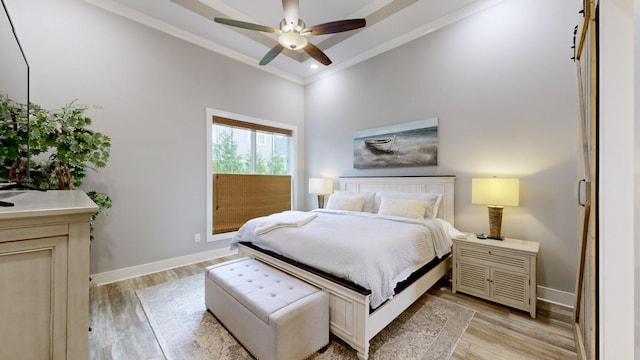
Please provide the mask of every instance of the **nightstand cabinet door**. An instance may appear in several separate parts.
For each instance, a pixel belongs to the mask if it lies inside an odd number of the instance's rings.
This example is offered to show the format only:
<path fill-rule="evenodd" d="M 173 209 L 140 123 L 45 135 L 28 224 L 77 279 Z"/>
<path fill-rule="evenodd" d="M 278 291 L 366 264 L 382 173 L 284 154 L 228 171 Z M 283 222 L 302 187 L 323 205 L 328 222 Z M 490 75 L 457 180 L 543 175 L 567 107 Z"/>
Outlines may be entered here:
<path fill-rule="evenodd" d="M 525 310 L 529 310 L 530 300 L 529 287 L 529 276 L 526 274 L 506 271 L 493 267 L 491 276 L 492 290 L 492 299 L 497 302 L 506 305 Z"/>
<path fill-rule="evenodd" d="M 458 262 L 456 277 L 457 289 L 456 290 L 486 298 L 490 297 L 490 267 L 482 265 L 475 264 L 471 262 Z"/>

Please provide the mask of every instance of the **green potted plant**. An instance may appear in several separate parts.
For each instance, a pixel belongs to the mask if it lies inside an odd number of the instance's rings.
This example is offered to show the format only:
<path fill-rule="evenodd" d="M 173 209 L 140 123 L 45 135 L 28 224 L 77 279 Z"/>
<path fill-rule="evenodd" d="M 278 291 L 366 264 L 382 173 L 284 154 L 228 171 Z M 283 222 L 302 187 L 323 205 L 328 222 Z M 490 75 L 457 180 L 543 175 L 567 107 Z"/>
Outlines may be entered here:
<path fill-rule="evenodd" d="M 29 114 L 27 114 L 27 106 L 12 100 L 0 93 L 0 178 L 19 183 L 23 182 L 29 168 L 29 185 L 44 190 L 54 189 L 65 190 L 81 187 L 88 169 L 96 170 L 106 166 L 110 153 L 110 137 L 88 129 L 92 122 L 84 113 L 89 107 L 82 105 L 78 105 L 73 102 L 59 109 L 47 110 L 35 104 L 30 104 Z M 88 190 L 87 195 L 98 205 L 99 211 L 92 219 L 112 206 L 109 195 Z"/>

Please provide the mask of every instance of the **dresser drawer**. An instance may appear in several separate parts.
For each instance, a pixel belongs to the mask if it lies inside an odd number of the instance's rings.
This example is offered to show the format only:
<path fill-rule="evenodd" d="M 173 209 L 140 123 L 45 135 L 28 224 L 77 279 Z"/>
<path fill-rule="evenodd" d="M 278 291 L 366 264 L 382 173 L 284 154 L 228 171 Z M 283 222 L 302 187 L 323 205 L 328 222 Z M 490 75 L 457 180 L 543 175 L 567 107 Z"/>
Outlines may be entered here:
<path fill-rule="evenodd" d="M 492 248 L 477 246 L 470 246 L 465 245 L 461 246 L 457 246 L 456 255 L 459 261 L 470 261 L 474 263 L 493 267 L 515 272 L 526 274 L 530 274 L 530 257 L 519 253 L 501 250 Z"/>

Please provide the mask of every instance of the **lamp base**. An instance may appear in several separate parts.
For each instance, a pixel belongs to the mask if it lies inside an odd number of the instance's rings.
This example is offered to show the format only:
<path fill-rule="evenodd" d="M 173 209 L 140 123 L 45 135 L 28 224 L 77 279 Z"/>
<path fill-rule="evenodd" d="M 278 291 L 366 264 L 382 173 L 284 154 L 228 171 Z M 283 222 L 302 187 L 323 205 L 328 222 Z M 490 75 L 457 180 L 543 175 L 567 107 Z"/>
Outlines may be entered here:
<path fill-rule="evenodd" d="M 501 234 L 501 227 L 503 211 L 504 207 L 502 206 L 488 206 L 490 228 L 490 232 L 487 238 L 492 239 L 498 240 L 502 240 L 505 238 Z"/>
<path fill-rule="evenodd" d="M 325 205 L 325 195 L 319 194 L 317 195 L 318 199 L 318 208 L 323 209 Z"/>

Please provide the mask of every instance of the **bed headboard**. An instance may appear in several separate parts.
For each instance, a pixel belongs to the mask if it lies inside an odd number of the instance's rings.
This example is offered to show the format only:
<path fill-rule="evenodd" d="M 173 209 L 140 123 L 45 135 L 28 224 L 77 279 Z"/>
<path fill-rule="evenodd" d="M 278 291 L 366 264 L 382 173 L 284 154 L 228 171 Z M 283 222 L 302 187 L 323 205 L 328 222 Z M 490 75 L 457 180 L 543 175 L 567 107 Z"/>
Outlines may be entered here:
<path fill-rule="evenodd" d="M 378 192 L 383 191 L 431 193 L 443 194 L 437 217 L 445 220 L 454 225 L 454 200 L 455 176 L 439 176 L 437 177 L 343 177 L 339 178 L 341 190 L 357 192 Z"/>

